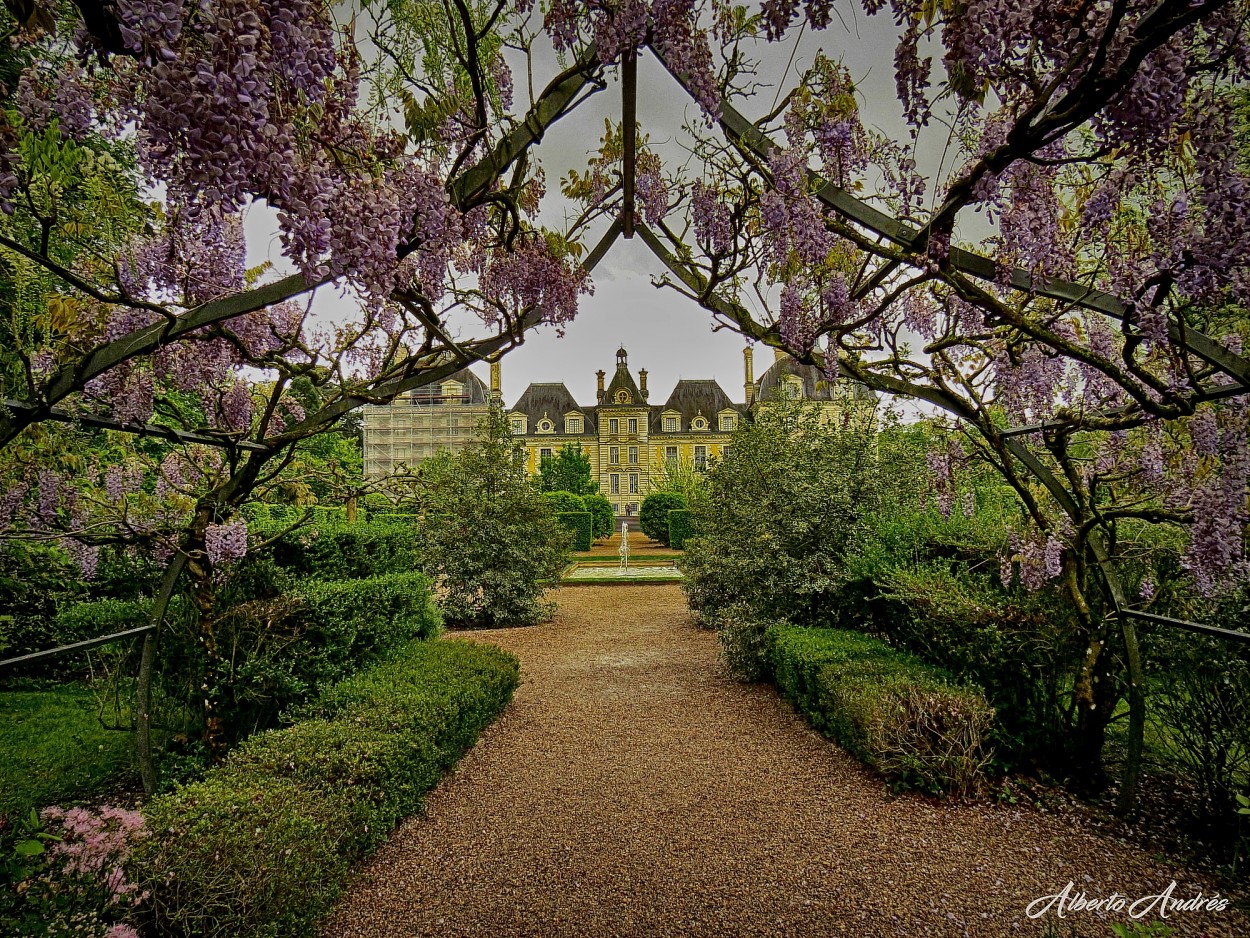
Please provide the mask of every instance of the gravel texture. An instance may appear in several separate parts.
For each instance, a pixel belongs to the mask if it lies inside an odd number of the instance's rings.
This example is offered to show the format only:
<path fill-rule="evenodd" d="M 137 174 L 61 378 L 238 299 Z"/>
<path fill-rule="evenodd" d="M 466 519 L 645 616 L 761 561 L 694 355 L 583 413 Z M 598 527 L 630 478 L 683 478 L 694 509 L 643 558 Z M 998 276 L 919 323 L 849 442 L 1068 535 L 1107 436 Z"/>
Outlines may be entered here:
<path fill-rule="evenodd" d="M 1078 820 L 1018 807 L 944 804 L 916 796 L 892 797 L 876 777 L 815 733 L 769 687 L 735 684 L 718 663 L 716 636 L 696 629 L 677 586 L 661 585 L 564 589 L 555 621 L 534 628 L 473 633 L 520 655 L 523 681 L 513 704 L 429 799 L 426 816 L 407 820 L 360 874 L 326 927 L 326 936 L 734 936 L 1041 936 L 1043 923 L 1025 918 L 1022 910 L 1036 897 L 1057 893 L 1070 881 L 1089 897 L 1153 895 L 1177 879 L 1177 899 L 1215 891 L 1197 875 L 1159 863 L 1138 849 L 1101 835 Z M 1184 935 L 1250 936 L 1250 921 L 1231 908 L 1222 912 L 1173 912 L 1166 921 Z M 1055 935 L 1111 937 L 1107 921 L 1089 912 L 1070 912 Z"/>

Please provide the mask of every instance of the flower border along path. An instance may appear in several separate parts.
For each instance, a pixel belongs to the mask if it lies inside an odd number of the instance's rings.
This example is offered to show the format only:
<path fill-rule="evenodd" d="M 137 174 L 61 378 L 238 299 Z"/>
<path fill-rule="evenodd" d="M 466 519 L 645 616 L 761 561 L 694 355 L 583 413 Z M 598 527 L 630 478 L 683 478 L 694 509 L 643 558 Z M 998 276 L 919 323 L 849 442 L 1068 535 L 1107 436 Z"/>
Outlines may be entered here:
<path fill-rule="evenodd" d="M 806 726 L 771 687 L 738 685 L 718 665 L 716 637 L 695 627 L 678 586 L 560 589 L 555 621 L 532 628 L 474 634 L 513 651 L 522 661 L 522 683 L 512 705 L 428 800 L 426 816 L 407 820 L 362 871 L 327 924 L 325 938 L 444 936 L 830 936 L 1039 936 L 1044 924 L 1024 917 L 1025 906 L 1074 882 L 1088 897 L 1158 893 L 1177 879 L 1176 897 L 1213 892 L 1210 884 L 1067 820 L 1023 808 L 933 801 L 919 796 L 892 797 L 880 779 Z M 1250 922 L 1230 909 L 1220 913 L 1173 913 L 1167 921 L 1181 935 L 1250 935 Z M 1091 913 L 1070 912 L 1058 934 L 1112 938 L 1108 923 Z"/>

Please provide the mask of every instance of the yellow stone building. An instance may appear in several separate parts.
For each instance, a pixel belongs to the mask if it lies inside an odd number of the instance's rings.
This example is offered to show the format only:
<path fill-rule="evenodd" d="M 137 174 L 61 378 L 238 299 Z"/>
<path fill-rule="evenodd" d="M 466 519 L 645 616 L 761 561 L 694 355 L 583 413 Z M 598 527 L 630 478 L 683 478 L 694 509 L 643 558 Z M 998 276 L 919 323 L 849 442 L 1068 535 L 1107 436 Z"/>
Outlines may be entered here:
<path fill-rule="evenodd" d="M 820 371 L 780 353 L 758 381 L 754 380 L 752 349 L 744 349 L 743 403 L 734 403 L 714 379 L 681 379 L 663 403 L 651 403 L 646 369 L 631 373 L 625 348 L 620 348 L 610 382 L 605 371 L 598 371 L 595 403 L 579 404 L 563 383 L 531 383 L 512 406 L 504 408 L 515 436 L 525 441 L 528 471 L 536 474 L 544 456 L 554 456 L 565 444 L 576 443 L 589 458 L 592 476 L 619 516 L 636 515 L 649 490 L 653 466 L 682 461 L 701 468 L 722 457 L 730 446 L 734 429 L 759 405 L 782 396 L 821 402 L 833 414 L 872 413 L 875 396 L 864 386 L 850 381 L 828 382 Z M 458 449 L 471 439 L 472 428 L 493 399 L 501 399 L 499 364 L 492 366 L 490 390 L 467 368 L 438 385 L 404 397 L 389 405 L 367 408 L 364 419 L 364 455 L 366 476 L 383 476 L 402 463 L 411 466 L 441 449 Z"/>

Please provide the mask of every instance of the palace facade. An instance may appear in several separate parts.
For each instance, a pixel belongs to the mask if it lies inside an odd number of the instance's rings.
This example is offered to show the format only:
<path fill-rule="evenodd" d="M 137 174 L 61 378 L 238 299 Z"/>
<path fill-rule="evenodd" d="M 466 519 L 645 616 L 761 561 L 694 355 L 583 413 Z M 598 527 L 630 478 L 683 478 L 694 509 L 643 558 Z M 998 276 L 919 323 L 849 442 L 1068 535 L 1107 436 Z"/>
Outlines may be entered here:
<path fill-rule="evenodd" d="M 735 428 L 758 406 L 783 396 L 820 402 L 833 416 L 854 409 L 870 415 L 876 398 L 864 385 L 849 381 L 828 382 L 819 370 L 779 353 L 758 381 L 753 378 L 752 348 L 744 349 L 743 402 L 735 403 L 714 379 L 681 379 L 663 403 L 651 402 L 647 370 L 630 371 L 626 349 L 620 348 L 610 382 L 605 371 L 598 371 L 595 403 L 579 404 L 563 383 L 531 383 L 512 406 L 504 408 L 515 436 L 525 441 L 528 471 L 537 474 L 541 460 L 570 443 L 578 445 L 590 460 L 592 476 L 619 516 L 636 514 L 649 489 L 652 470 L 669 462 L 688 462 L 701 469 L 727 452 Z M 499 363 L 491 364 L 491 388 L 466 368 L 438 385 L 422 388 L 387 405 L 366 408 L 364 416 L 364 464 L 367 477 L 382 477 L 402 465 L 412 467 L 440 450 L 459 450 L 471 439 L 477 422 L 486 414 L 492 400 L 501 400 Z"/>

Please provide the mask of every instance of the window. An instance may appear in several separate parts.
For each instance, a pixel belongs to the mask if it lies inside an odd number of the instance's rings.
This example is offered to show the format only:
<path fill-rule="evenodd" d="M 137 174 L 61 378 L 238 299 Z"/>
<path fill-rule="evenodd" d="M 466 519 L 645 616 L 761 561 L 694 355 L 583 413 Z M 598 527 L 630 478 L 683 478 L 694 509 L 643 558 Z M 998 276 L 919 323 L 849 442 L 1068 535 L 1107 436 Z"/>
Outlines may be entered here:
<path fill-rule="evenodd" d="M 734 428 L 734 417 L 731 415 L 721 415 L 720 426 L 722 431 L 732 431 Z"/>
<path fill-rule="evenodd" d="M 638 432 L 638 422 L 637 418 L 630 418 L 628 421 L 628 433 L 635 436 Z"/>
<path fill-rule="evenodd" d="M 678 432 L 678 418 L 674 416 L 666 416 L 664 419 L 664 432 Z"/>
<path fill-rule="evenodd" d="M 697 430 L 706 430 L 708 425 L 706 419 L 702 417 L 696 417 L 692 422 L 692 429 Z"/>
<path fill-rule="evenodd" d="M 548 459 L 553 457 L 553 449 L 551 448 L 545 447 L 540 449 L 540 459 Z"/>
<path fill-rule="evenodd" d="M 630 393 L 624 389 L 619 389 L 615 396 L 615 402 L 619 404 L 630 404 L 632 399 Z"/>
<path fill-rule="evenodd" d="M 694 462 L 695 468 L 702 470 L 707 468 L 707 446 L 697 445 L 694 448 Z"/>
<path fill-rule="evenodd" d="M 674 445 L 665 446 L 665 461 L 670 465 L 675 465 L 678 461 L 678 447 Z"/>
<path fill-rule="evenodd" d="M 616 446 L 609 447 L 609 463 L 612 465 L 618 465 L 620 462 L 620 448 Z"/>
<path fill-rule="evenodd" d="M 538 431 L 541 433 L 550 433 L 554 431 L 554 426 L 551 421 L 547 419 L 542 419 L 538 425 Z"/>
<path fill-rule="evenodd" d="M 619 419 L 615 418 L 611 418 L 609 421 L 609 432 L 612 434 L 619 434 Z"/>
<path fill-rule="evenodd" d="M 731 447 L 726 446 L 721 448 L 721 455 L 720 453 L 722 459 L 729 459 L 731 452 Z"/>
<path fill-rule="evenodd" d="M 583 431 L 582 417 L 567 417 L 565 421 L 565 430 L 566 434 L 581 434 Z"/>
<path fill-rule="evenodd" d="M 783 392 L 785 397 L 796 400 L 804 397 L 803 390 L 803 382 L 802 378 L 796 375 L 789 375 L 784 378 Z"/>
<path fill-rule="evenodd" d="M 620 476 L 617 474 L 610 474 L 610 486 L 611 494 L 620 494 Z"/>
<path fill-rule="evenodd" d="M 628 460 L 630 465 L 638 465 L 639 461 L 639 448 L 636 446 L 630 446 L 628 449 Z"/>
<path fill-rule="evenodd" d="M 524 430 L 524 421 L 520 418 L 512 418 L 511 423 L 512 432 L 515 434 L 523 434 Z"/>
<path fill-rule="evenodd" d="M 629 494 L 637 494 L 639 491 L 639 475 L 635 473 L 631 473 L 629 476 Z"/>

